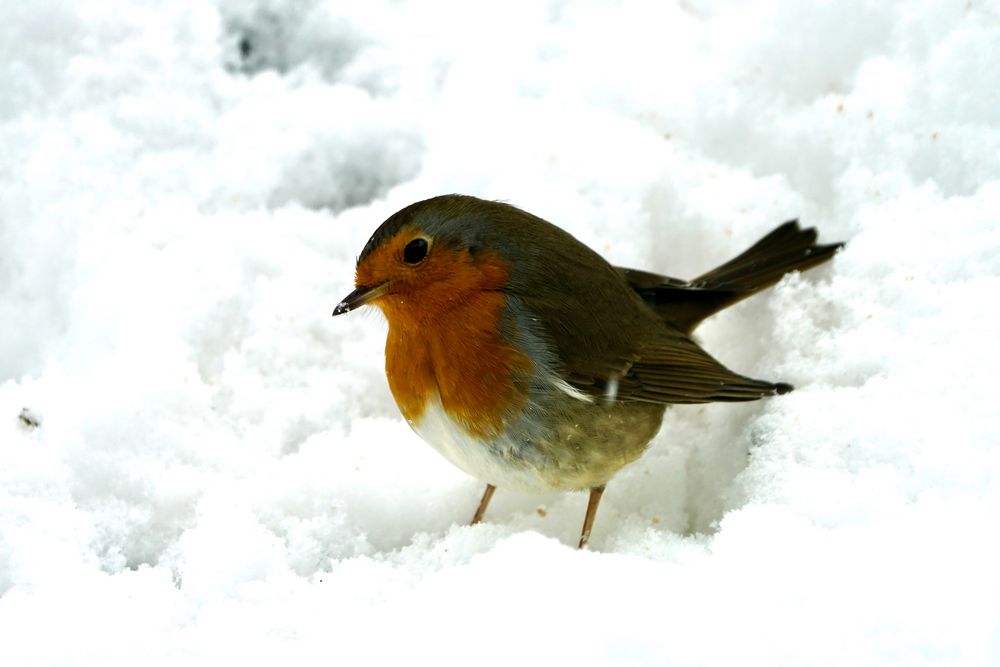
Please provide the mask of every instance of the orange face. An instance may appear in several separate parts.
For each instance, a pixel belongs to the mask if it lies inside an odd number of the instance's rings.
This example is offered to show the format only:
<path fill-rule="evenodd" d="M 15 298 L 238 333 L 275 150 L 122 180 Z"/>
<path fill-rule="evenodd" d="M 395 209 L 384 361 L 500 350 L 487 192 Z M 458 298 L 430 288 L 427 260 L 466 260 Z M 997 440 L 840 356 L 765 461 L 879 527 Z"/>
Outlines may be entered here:
<path fill-rule="evenodd" d="M 508 272 L 502 260 L 492 253 L 480 252 L 475 258 L 468 249 L 455 248 L 436 242 L 414 225 L 408 225 L 373 250 L 357 267 L 355 283 L 359 287 L 374 288 L 378 293 L 370 302 L 380 307 L 392 322 L 394 314 L 416 322 L 436 318 L 469 295 L 479 291 L 500 289 L 506 282 Z"/>
<path fill-rule="evenodd" d="M 436 389 L 446 412 L 474 435 L 485 436 L 499 432 L 505 412 L 523 400 L 525 379 L 533 365 L 527 357 L 511 347 L 500 335 L 500 322 L 506 300 L 502 291 L 510 271 L 500 255 L 481 249 L 476 252 L 435 240 L 414 225 L 405 226 L 362 259 L 356 270 L 356 285 L 364 291 L 363 302 L 379 306 L 389 323 L 386 351 L 386 370 L 391 390 L 404 416 L 411 421 L 419 419 L 428 400 Z"/>

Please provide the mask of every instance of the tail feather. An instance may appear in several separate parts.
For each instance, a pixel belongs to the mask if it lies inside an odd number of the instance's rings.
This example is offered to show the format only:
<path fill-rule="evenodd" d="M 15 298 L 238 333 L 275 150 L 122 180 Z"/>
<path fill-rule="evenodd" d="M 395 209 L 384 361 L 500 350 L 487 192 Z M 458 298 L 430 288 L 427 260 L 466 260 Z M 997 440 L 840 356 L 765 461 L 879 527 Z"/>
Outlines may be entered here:
<path fill-rule="evenodd" d="M 817 232 L 814 228 L 800 229 L 797 219 L 782 224 L 737 257 L 690 281 L 686 281 L 632 269 L 619 269 L 640 296 L 667 322 L 688 333 L 706 318 L 727 307 L 775 284 L 789 271 L 805 271 L 829 260 L 845 244 L 841 243 L 816 245 Z"/>
<path fill-rule="evenodd" d="M 781 225 L 735 258 L 689 282 L 690 287 L 709 289 L 761 290 L 777 283 L 784 274 L 793 270 L 804 271 L 828 260 L 843 244 L 816 245 L 817 232 L 814 228 L 800 229 L 796 219 Z"/>

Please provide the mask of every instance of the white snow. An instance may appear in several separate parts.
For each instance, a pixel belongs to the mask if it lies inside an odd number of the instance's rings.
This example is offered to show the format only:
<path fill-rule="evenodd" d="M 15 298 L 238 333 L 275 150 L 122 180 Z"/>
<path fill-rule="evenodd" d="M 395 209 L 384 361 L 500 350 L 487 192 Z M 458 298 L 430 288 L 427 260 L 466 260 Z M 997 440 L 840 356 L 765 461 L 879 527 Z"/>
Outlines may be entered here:
<path fill-rule="evenodd" d="M 313 0 L 33 1 L 5 5 L 0 43 L 0 665 L 269 664 L 1000 665 L 1000 354 L 1000 79 L 998 2 L 765 0 L 656 2 L 352 3 Z M 483 524 L 466 526 L 483 489 L 413 435 L 392 402 L 382 370 L 385 324 L 376 313 L 329 317 L 352 286 L 354 259 L 381 220 L 412 201 L 449 191 L 507 200 L 561 225 L 618 264 L 689 278 L 724 261 L 791 216 L 850 246 L 832 262 L 716 317 L 698 331 L 706 347 L 740 373 L 794 383 L 796 392 L 758 403 L 674 408 L 648 454 L 608 485 L 588 552 L 575 550 L 586 494 L 527 496 L 499 490 Z"/>

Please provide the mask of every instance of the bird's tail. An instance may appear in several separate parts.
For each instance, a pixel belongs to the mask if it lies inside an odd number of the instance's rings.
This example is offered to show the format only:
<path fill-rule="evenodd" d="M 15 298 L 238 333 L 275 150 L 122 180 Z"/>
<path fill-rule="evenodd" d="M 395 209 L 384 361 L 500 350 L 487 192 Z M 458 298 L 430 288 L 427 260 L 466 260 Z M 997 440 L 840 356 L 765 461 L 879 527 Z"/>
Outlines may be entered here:
<path fill-rule="evenodd" d="M 844 244 L 838 243 L 823 245 L 816 245 L 817 232 L 814 228 L 801 229 L 795 219 L 779 226 L 737 257 L 690 281 L 684 281 L 630 269 L 621 269 L 626 278 L 643 299 L 667 321 L 688 333 L 706 318 L 727 307 L 775 284 L 788 272 L 810 269 L 830 259 Z"/>

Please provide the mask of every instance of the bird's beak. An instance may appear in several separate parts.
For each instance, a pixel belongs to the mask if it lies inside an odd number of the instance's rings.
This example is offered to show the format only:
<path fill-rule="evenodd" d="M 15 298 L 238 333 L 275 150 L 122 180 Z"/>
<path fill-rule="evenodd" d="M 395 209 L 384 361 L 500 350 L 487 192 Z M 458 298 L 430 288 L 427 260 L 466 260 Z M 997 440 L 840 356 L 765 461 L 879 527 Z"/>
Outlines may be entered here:
<path fill-rule="evenodd" d="M 386 282 L 376 286 L 361 286 L 357 288 L 345 297 L 334 309 L 332 315 L 335 316 L 349 312 L 367 304 L 385 294 L 390 284 Z"/>

